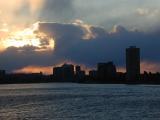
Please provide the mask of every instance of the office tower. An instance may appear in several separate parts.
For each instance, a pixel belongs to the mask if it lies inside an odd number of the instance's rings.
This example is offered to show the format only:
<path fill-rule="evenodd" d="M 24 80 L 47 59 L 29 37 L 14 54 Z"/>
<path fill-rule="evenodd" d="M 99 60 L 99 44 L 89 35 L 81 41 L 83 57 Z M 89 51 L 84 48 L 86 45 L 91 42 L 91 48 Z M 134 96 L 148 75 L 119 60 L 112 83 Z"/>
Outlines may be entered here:
<path fill-rule="evenodd" d="M 135 47 L 136 46 L 131 46 L 131 47 L 126 49 L 126 77 L 127 81 L 136 81 L 140 79 L 140 49 Z"/>

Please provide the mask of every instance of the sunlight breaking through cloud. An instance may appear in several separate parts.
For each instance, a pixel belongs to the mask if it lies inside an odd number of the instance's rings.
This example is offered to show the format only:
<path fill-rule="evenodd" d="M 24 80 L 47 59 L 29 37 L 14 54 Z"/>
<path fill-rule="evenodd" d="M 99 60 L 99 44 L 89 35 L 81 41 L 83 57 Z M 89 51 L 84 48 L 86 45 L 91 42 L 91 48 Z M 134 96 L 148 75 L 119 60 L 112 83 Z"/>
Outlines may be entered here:
<path fill-rule="evenodd" d="M 11 47 L 21 48 L 27 46 L 34 47 L 35 49 L 35 51 L 44 51 L 53 50 L 54 48 L 54 42 L 53 38 L 48 37 L 46 34 L 39 32 L 35 32 L 38 31 L 39 24 L 38 22 L 34 24 L 29 28 L 27 28 L 22 31 L 17 31 L 9 33 L 9 35 L 7 37 L 3 38 L 1 38 L 0 43 L 1 43 L 0 50 L 3 51 L 8 48 Z"/>

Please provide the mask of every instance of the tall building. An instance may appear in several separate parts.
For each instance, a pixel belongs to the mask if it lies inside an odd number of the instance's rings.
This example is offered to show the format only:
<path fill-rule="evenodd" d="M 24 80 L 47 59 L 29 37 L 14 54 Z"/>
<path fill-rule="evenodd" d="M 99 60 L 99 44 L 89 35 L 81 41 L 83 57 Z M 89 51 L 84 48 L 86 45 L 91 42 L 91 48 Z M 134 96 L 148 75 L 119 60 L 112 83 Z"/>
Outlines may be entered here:
<path fill-rule="evenodd" d="M 138 48 L 135 47 L 137 46 L 131 46 L 131 47 L 126 49 L 126 77 L 127 81 L 136 81 L 140 79 L 140 49 Z"/>

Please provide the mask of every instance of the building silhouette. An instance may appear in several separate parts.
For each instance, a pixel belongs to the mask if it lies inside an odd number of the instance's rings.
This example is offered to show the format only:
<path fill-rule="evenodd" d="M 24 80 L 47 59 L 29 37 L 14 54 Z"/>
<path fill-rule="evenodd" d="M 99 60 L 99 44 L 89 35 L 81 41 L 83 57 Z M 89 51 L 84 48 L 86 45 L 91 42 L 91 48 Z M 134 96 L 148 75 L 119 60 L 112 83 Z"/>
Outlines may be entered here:
<path fill-rule="evenodd" d="M 77 65 L 75 68 L 76 75 L 78 75 L 81 71 L 81 66 Z"/>
<path fill-rule="evenodd" d="M 75 76 L 76 82 L 83 82 L 85 79 L 85 71 L 81 70 L 81 66 L 77 65 L 75 68 Z"/>
<path fill-rule="evenodd" d="M 5 76 L 6 75 L 6 71 L 4 70 L 0 70 L 0 76 Z"/>
<path fill-rule="evenodd" d="M 140 49 L 138 48 L 135 47 L 137 46 L 132 46 L 126 49 L 126 80 L 130 82 L 138 81 L 136 82 L 138 82 L 140 78 Z"/>
<path fill-rule="evenodd" d="M 5 74 L 6 76 L 6 71 L 4 70 L 0 70 L 0 80 L 4 80 Z"/>
<path fill-rule="evenodd" d="M 105 82 L 103 83 L 107 82 L 111 82 L 115 80 L 116 80 L 116 68 L 114 64 L 112 63 L 114 62 L 109 62 L 107 63 L 98 63 L 97 69 L 99 70 L 97 70 L 98 76 L 98 80 L 100 80 L 100 82 Z"/>
<path fill-rule="evenodd" d="M 95 70 L 90 70 L 89 72 L 89 76 L 93 78 L 96 78 L 97 76 L 97 71 Z"/>
<path fill-rule="evenodd" d="M 69 64 L 65 64 L 60 67 L 57 67 L 53 68 L 53 74 L 56 80 L 59 80 L 61 82 L 72 82 L 74 78 L 74 65 Z"/>

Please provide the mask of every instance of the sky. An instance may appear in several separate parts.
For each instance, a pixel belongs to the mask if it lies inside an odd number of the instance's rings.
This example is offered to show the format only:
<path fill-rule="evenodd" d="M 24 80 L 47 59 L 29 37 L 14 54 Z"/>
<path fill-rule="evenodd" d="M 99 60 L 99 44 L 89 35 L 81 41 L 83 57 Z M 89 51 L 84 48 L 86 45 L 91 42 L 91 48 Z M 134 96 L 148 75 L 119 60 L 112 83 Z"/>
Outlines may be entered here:
<path fill-rule="evenodd" d="M 14 0 L 10 1 L 0 1 L 0 69 L 4 69 L 10 72 L 37 72 L 41 71 L 47 74 L 52 72 L 52 67 L 60 65 L 67 62 L 81 65 L 85 68 L 96 68 L 96 63 L 101 62 L 113 61 L 120 71 L 125 71 L 125 48 L 132 46 L 136 46 L 141 48 L 141 69 L 142 73 L 144 70 L 153 72 L 160 71 L 160 58 L 159 54 L 160 48 L 160 28 L 159 24 L 160 16 L 160 1 L 158 0 L 110 0 L 38 0 Z"/>

